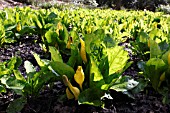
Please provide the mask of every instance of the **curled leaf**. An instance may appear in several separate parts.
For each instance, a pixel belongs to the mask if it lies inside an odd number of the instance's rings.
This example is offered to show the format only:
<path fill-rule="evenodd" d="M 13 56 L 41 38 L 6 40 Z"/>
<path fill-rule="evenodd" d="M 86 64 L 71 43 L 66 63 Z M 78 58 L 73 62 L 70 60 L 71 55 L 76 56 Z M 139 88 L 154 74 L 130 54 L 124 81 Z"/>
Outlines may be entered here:
<path fill-rule="evenodd" d="M 68 99 L 73 99 L 74 97 L 74 96 L 67 87 L 66 89 L 66 94 Z"/>
<path fill-rule="evenodd" d="M 66 47 L 68 49 L 72 48 L 71 47 L 71 43 L 72 45 L 73 41 L 72 37 L 69 37 L 68 40 Z"/>
<path fill-rule="evenodd" d="M 79 84 L 81 91 L 83 89 L 82 86 L 82 85 L 84 81 L 84 77 L 85 79 L 84 73 L 82 67 L 83 66 L 78 66 L 78 67 L 74 76 L 74 80 Z"/>
<path fill-rule="evenodd" d="M 69 83 L 67 76 L 65 75 L 63 75 L 62 78 L 65 85 L 66 86 L 68 86 L 68 81 Z"/>
<path fill-rule="evenodd" d="M 64 29 L 63 28 L 63 27 L 61 23 L 59 22 L 57 25 L 56 33 L 59 35 L 59 31 Z"/>
<path fill-rule="evenodd" d="M 57 25 L 57 29 L 62 30 L 63 30 L 62 22 L 61 24 L 60 21 Z"/>
<path fill-rule="evenodd" d="M 165 71 L 160 77 L 160 81 L 165 81 Z"/>
<path fill-rule="evenodd" d="M 70 84 L 68 86 L 73 94 L 74 94 L 75 100 L 78 100 L 78 97 L 80 93 L 80 90 L 76 87 L 72 86 L 70 82 L 69 81 Z"/>
<path fill-rule="evenodd" d="M 148 40 L 148 46 L 150 49 L 150 40 Z"/>
<path fill-rule="evenodd" d="M 158 82 L 158 86 L 159 88 L 164 80 L 165 82 L 165 72 L 161 74 L 159 84 Z"/>
<path fill-rule="evenodd" d="M 170 51 L 168 54 L 168 63 L 170 66 Z"/>
<path fill-rule="evenodd" d="M 75 98 L 75 100 L 77 100 L 80 93 L 80 91 L 77 87 L 71 86 L 73 85 L 69 82 L 71 81 L 68 81 L 68 79 L 66 75 L 63 75 L 63 81 L 65 85 L 69 87 L 69 88 L 73 94 Z"/>
<path fill-rule="evenodd" d="M 21 29 L 21 25 L 20 22 L 18 22 L 16 28 L 16 29 L 19 33 Z"/>

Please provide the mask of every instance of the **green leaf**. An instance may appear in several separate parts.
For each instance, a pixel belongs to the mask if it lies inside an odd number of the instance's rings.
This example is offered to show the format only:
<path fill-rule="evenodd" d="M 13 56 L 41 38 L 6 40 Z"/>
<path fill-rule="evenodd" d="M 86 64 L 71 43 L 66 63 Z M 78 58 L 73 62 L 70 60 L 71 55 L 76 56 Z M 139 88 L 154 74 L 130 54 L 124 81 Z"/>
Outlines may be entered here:
<path fill-rule="evenodd" d="M 6 82 L 10 89 L 17 89 L 22 90 L 25 85 L 25 82 L 24 82 L 20 80 L 18 80 L 14 77 L 10 77 Z"/>
<path fill-rule="evenodd" d="M 54 61 L 56 62 L 52 61 L 54 62 L 50 62 L 50 64 L 49 64 L 52 68 L 55 72 L 56 70 L 56 74 L 57 72 L 60 76 L 61 77 L 63 76 L 61 75 L 65 75 L 69 78 L 67 79 L 70 79 L 74 76 L 75 72 L 73 68 L 70 66 L 64 63 L 60 62 L 56 61 L 58 62 Z"/>
<path fill-rule="evenodd" d="M 49 51 L 51 54 L 51 61 L 54 61 L 63 62 L 62 58 L 60 53 L 55 47 L 49 46 Z"/>
<path fill-rule="evenodd" d="M 31 33 L 35 33 L 35 31 L 33 27 L 29 26 L 23 26 L 20 32 L 20 34 L 24 34 L 29 33 L 27 34 Z"/>
<path fill-rule="evenodd" d="M 165 50 L 166 52 L 169 47 L 169 45 L 166 41 L 165 39 L 163 42 L 162 40 L 159 44 L 159 46 L 162 52 L 163 51 L 164 52 Z"/>
<path fill-rule="evenodd" d="M 18 80 L 14 77 L 10 77 L 6 82 L 7 85 L 9 89 L 13 89 L 18 95 L 22 95 L 22 91 L 25 86 L 26 82 L 24 81 Z"/>
<path fill-rule="evenodd" d="M 19 70 L 13 70 L 15 76 L 17 80 L 25 81 L 25 78 L 24 78 Z"/>
<path fill-rule="evenodd" d="M 156 36 L 160 36 L 161 34 L 159 29 L 155 28 L 156 29 L 151 30 L 149 34 L 150 39 L 154 40 Z"/>
<path fill-rule="evenodd" d="M 106 78 L 107 80 L 109 73 L 109 66 L 108 57 L 106 57 L 101 61 L 100 62 L 99 67 L 100 71 L 103 76 L 104 80 L 107 82 Z M 103 68 L 104 67 L 106 68 Z"/>
<path fill-rule="evenodd" d="M 24 62 L 24 66 L 26 70 L 26 72 L 27 74 L 33 72 L 35 72 L 36 71 L 34 67 L 31 62 L 27 61 Z"/>
<path fill-rule="evenodd" d="M 32 17 L 33 21 L 37 28 L 42 29 L 43 27 L 41 21 L 39 20 L 39 16 L 35 15 L 32 15 Z"/>
<path fill-rule="evenodd" d="M 121 77 L 120 77 L 118 81 L 116 81 L 116 82 L 110 89 L 114 90 L 118 92 L 121 91 L 121 92 L 125 92 L 132 89 L 138 85 L 138 82 L 133 80 L 134 79 L 129 79 L 129 77 L 125 76 Z"/>
<path fill-rule="evenodd" d="M 157 90 L 158 84 L 159 84 L 159 80 L 161 75 L 165 70 L 166 69 L 166 65 L 162 59 L 156 58 L 151 58 L 146 64 L 145 70 L 146 78 L 147 76 L 150 80 L 154 89 Z"/>
<path fill-rule="evenodd" d="M 34 83 L 33 81 L 33 87 L 32 85 L 33 89 L 33 92 L 32 90 L 33 94 L 34 96 L 35 94 L 35 96 L 39 94 L 40 90 L 44 87 L 42 86 L 50 82 L 50 80 L 54 79 L 52 78 L 56 78 L 56 77 L 53 73 L 48 70 L 48 71 L 41 70 L 41 71 L 35 74 L 33 79 Z M 26 89 L 29 90 L 31 89 Z"/>
<path fill-rule="evenodd" d="M 74 42 L 76 40 L 79 39 L 79 36 L 77 32 L 75 31 L 70 31 L 70 35 L 72 38 Z"/>
<path fill-rule="evenodd" d="M 41 67 L 45 66 L 45 63 L 40 59 L 39 55 L 33 52 L 31 52 L 36 60 L 39 66 Z"/>
<path fill-rule="evenodd" d="M 4 86 L 0 85 L 0 93 L 4 92 L 5 94 L 6 92 L 6 90 Z"/>
<path fill-rule="evenodd" d="M 167 65 L 168 63 L 168 55 L 170 52 L 170 50 L 169 50 L 162 55 L 162 59 Z"/>
<path fill-rule="evenodd" d="M 53 19 L 57 18 L 57 15 L 53 12 L 51 12 L 48 16 L 49 19 Z"/>
<path fill-rule="evenodd" d="M 93 57 L 90 56 L 90 64 L 91 62 L 90 71 L 90 77 L 91 75 L 90 80 L 90 84 L 94 81 L 99 81 L 103 79 L 103 77 L 98 67 L 93 58 Z"/>
<path fill-rule="evenodd" d="M 107 48 L 106 52 L 107 51 L 109 66 L 109 75 L 115 74 L 113 73 L 120 71 L 121 73 L 121 71 L 124 67 L 126 65 L 128 58 L 129 60 L 128 53 L 128 52 L 123 50 L 123 48 L 119 46 L 115 46 L 114 48 Z M 113 53 L 115 54 L 112 54 Z"/>
<path fill-rule="evenodd" d="M 67 28 L 66 29 L 65 25 L 62 25 L 63 29 L 60 35 L 60 39 L 66 43 L 67 43 L 67 42 L 69 35 Z"/>
<path fill-rule="evenodd" d="M 91 49 L 92 42 L 93 42 L 98 39 L 97 38 L 95 35 L 96 34 L 86 34 L 85 37 L 85 43 L 86 47 L 85 45 L 86 52 L 90 54 L 92 50 Z"/>
<path fill-rule="evenodd" d="M 44 29 L 47 30 L 48 30 L 54 27 L 54 24 L 50 23 L 48 23 L 44 25 Z M 56 33 L 55 31 L 54 33 Z M 57 34 L 57 36 L 58 36 L 58 35 Z"/>
<path fill-rule="evenodd" d="M 148 81 L 147 81 L 143 79 L 138 79 L 140 80 L 136 80 L 138 81 L 138 85 L 133 89 L 132 88 L 132 93 L 135 94 L 136 94 L 144 90 L 144 88 L 148 85 Z"/>
<path fill-rule="evenodd" d="M 104 94 L 104 91 L 101 90 L 97 88 L 89 88 L 91 89 L 87 89 L 80 93 L 79 97 L 78 98 L 78 103 L 81 104 L 86 104 L 96 106 L 102 106 L 101 98 Z"/>
<path fill-rule="evenodd" d="M 107 48 L 108 46 L 108 48 L 116 46 L 116 42 L 110 35 L 106 35 L 105 39 L 104 37 L 104 42 Z"/>
<path fill-rule="evenodd" d="M 10 77 L 11 79 L 11 76 L 7 75 L 5 75 L 0 78 L 1 84 L 5 85 L 8 89 L 8 86 L 6 82 Z"/>
<path fill-rule="evenodd" d="M 105 35 L 103 30 L 102 29 L 98 29 L 98 30 L 91 34 L 86 34 L 85 37 L 85 41 L 86 47 L 85 48 L 87 53 L 90 53 L 88 54 L 93 53 L 91 52 L 95 50 L 93 49 L 100 48 L 100 46 L 104 46 L 105 48 L 104 41 L 105 41 L 106 45 L 108 43 L 106 38 L 105 40 Z"/>
<path fill-rule="evenodd" d="M 79 42 L 75 42 L 77 43 L 73 43 L 71 46 L 71 56 L 70 56 L 68 61 L 67 64 L 72 67 L 74 67 L 76 65 L 82 65 L 82 61 L 81 57 L 79 53 L 79 49 L 78 46 Z"/>
<path fill-rule="evenodd" d="M 116 83 L 119 78 L 121 75 L 119 74 L 113 74 L 109 76 L 105 76 L 104 80 L 105 82 L 105 84 L 102 84 L 101 89 L 103 90 L 107 90 Z"/>
<path fill-rule="evenodd" d="M 145 71 L 145 67 L 146 63 L 144 61 L 141 61 L 137 62 L 137 64 L 138 68 L 144 72 Z"/>
<path fill-rule="evenodd" d="M 17 113 L 21 111 L 24 107 L 24 106 L 27 102 L 26 98 L 25 97 L 21 97 L 14 100 L 14 101 L 10 103 L 6 111 L 8 113 Z"/>
<path fill-rule="evenodd" d="M 6 66 L 2 64 L 1 66 L 0 64 L 0 78 L 5 75 L 7 75 L 11 73 L 11 70 L 7 68 L 6 67 Z"/>
<path fill-rule="evenodd" d="M 36 69 L 34 67 L 31 62 L 27 61 L 24 62 L 24 67 L 25 67 L 28 79 L 27 78 L 28 81 L 32 80 L 32 77 L 33 79 L 35 72 L 36 74 Z"/>
<path fill-rule="evenodd" d="M 153 58 L 159 56 L 157 55 L 161 55 L 161 50 L 159 46 L 154 40 L 150 40 L 150 58 Z"/>
<path fill-rule="evenodd" d="M 5 26 L 7 31 L 11 31 L 16 28 L 17 23 L 16 25 L 15 23 L 15 25 Z"/>
<path fill-rule="evenodd" d="M 17 69 L 21 64 L 22 63 L 21 58 L 16 57 L 12 57 L 9 61 L 8 65 L 7 66 L 8 69 L 12 70 L 13 69 Z"/>
<path fill-rule="evenodd" d="M 146 43 L 148 41 L 149 37 L 147 33 L 143 31 L 142 30 L 139 34 L 139 37 L 137 41 L 144 43 Z"/>
<path fill-rule="evenodd" d="M 105 33 L 103 29 L 98 29 L 93 33 L 101 40 L 103 40 L 105 37 Z"/>
<path fill-rule="evenodd" d="M 53 45 L 51 46 L 55 46 L 55 45 L 57 42 L 57 37 L 58 37 L 57 33 L 50 30 L 45 33 L 45 37 L 47 40 L 48 44 Z"/>

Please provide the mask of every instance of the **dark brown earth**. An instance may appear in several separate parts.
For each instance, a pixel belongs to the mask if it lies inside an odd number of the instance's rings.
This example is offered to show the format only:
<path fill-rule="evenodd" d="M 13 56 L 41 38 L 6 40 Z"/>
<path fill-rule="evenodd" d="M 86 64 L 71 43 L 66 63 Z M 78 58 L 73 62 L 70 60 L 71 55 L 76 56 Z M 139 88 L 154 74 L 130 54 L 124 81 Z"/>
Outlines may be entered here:
<path fill-rule="evenodd" d="M 170 113 L 170 105 L 168 104 L 166 105 L 162 104 L 162 96 L 156 92 L 154 90 L 150 85 L 146 87 L 143 91 L 137 94 L 134 94 L 134 99 L 130 98 L 124 94 L 113 91 L 110 91 L 113 98 L 112 100 L 107 99 L 103 99 L 103 100 L 106 104 L 104 109 L 87 105 L 78 105 L 76 101 L 71 100 L 71 101 L 65 100 L 67 101 L 63 101 L 61 95 L 65 94 L 65 86 L 60 82 L 56 81 L 54 86 L 51 88 L 47 87 L 41 92 L 39 97 L 38 98 L 30 99 L 21 112 L 24 113 Z M 35 35 L 36 36 L 23 36 L 23 37 L 19 44 L 19 42 L 5 46 L 0 48 L 0 61 L 5 61 L 9 59 L 14 55 L 20 56 L 21 57 L 23 61 L 28 60 L 34 64 L 35 66 L 37 65 L 33 57 L 30 53 L 30 51 L 33 51 L 39 54 L 40 54 L 40 56 L 45 58 L 49 58 L 49 56 L 44 53 L 40 48 L 38 43 L 40 42 L 39 37 Z M 11 91 L 9 90 L 8 89 L 7 93 L 0 94 L 0 113 L 5 113 L 5 111 L 10 102 L 19 97 Z M 15 2 L 11 0 L 1 0 L 0 3 L 0 8 L 17 6 L 15 5 L 23 6 L 23 4 L 18 2 Z M 134 64 L 124 73 L 133 77 L 137 77 L 137 65 Z M 25 74 L 25 71 L 22 64 L 19 68 L 23 75 Z M 36 43 L 33 43 L 35 39 L 38 40 Z M 133 55 L 131 59 L 132 60 L 134 60 Z"/>
<path fill-rule="evenodd" d="M 22 3 L 16 2 L 12 0 L 1 0 L 0 3 L 0 9 L 2 9 L 6 7 L 11 7 L 18 6 L 22 6 Z"/>

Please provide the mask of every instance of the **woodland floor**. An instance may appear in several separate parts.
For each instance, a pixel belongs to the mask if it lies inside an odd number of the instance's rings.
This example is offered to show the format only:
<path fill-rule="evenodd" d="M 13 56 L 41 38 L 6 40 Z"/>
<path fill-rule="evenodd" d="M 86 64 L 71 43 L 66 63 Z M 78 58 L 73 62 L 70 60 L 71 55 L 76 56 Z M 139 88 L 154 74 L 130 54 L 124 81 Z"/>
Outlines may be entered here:
<path fill-rule="evenodd" d="M 166 105 L 162 104 L 162 96 L 156 92 L 155 92 L 153 88 L 149 86 L 144 89 L 145 90 L 137 94 L 133 94 L 135 99 L 130 98 L 126 95 L 117 92 L 111 91 L 111 95 L 113 98 L 112 100 L 106 99 L 102 99 L 104 100 L 106 104 L 104 109 L 97 107 L 90 106 L 86 105 L 78 105 L 77 102 L 73 101 L 62 101 L 60 95 L 65 93 L 65 89 L 64 85 L 60 82 L 56 82 L 54 86 L 52 88 L 46 87 L 41 93 L 39 97 L 34 99 L 30 99 L 21 112 L 24 113 L 169 113 L 170 111 L 170 104 Z M 35 36 L 25 36 L 21 37 L 21 41 L 13 44 L 4 45 L 6 46 L 0 48 L 0 61 L 5 61 L 9 59 L 13 56 L 19 56 L 21 57 L 23 61 L 28 60 L 33 63 L 33 65 L 38 67 L 34 58 L 30 53 L 30 51 L 33 51 L 39 54 L 41 58 L 49 58 L 49 56 L 44 53 L 40 48 L 39 44 L 41 41 L 38 36 L 34 35 Z M 5 113 L 6 108 L 13 99 L 18 98 L 19 97 L 9 90 L 7 93 L 0 94 L 0 113 Z M 17 2 L 15 2 L 11 0 L 1 0 L 0 3 L 0 8 L 8 7 L 12 7 L 18 5 L 22 6 L 24 4 Z M 125 74 L 131 76 L 135 78 L 137 77 L 137 65 L 134 63 L 126 72 Z M 19 68 L 23 75 L 25 74 L 25 71 L 22 64 Z M 135 60 L 135 58 L 131 56 L 131 60 Z M 34 40 L 38 40 L 36 42 L 36 44 Z"/>

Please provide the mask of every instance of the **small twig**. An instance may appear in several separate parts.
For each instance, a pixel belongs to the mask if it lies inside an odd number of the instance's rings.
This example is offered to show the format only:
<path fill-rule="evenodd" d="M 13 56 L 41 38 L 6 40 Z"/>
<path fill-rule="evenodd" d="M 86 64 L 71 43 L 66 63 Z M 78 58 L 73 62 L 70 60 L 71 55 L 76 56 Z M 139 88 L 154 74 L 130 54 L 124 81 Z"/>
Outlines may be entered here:
<path fill-rule="evenodd" d="M 29 109 L 35 113 L 37 113 L 37 111 L 36 110 L 32 108 L 28 105 Z"/>

